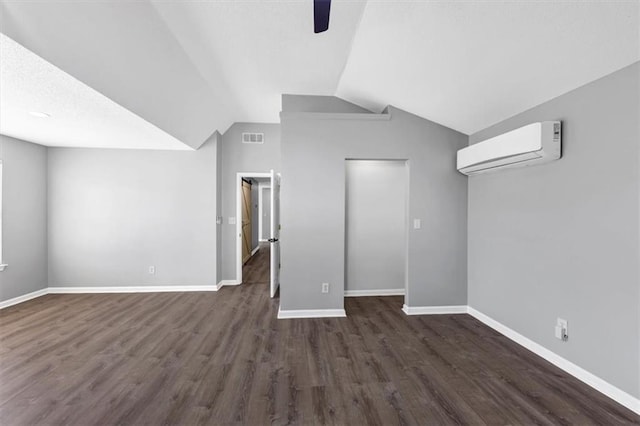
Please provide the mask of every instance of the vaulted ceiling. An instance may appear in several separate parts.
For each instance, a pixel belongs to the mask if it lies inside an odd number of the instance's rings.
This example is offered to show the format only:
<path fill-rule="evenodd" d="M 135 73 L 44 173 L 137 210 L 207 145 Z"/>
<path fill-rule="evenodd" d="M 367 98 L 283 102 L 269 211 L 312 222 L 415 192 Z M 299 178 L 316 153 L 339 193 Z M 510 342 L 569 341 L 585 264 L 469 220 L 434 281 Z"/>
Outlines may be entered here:
<path fill-rule="evenodd" d="M 129 2 L 112 1 L 54 2 L 0 2 L 0 31 L 32 53 L 132 113 L 149 130 L 149 125 L 195 149 L 217 130 L 224 132 L 234 121 L 278 122 L 282 93 L 336 95 L 377 112 L 390 104 L 466 133 L 472 133 L 607 74 L 640 60 L 640 2 L 634 1 L 475 1 L 374 1 L 333 0 L 329 31 L 314 35 L 312 0 L 214 1 L 141 1 Z M 7 89 L 0 86 L 0 113 L 8 108 Z M 74 146 L 91 146 L 89 132 L 74 139 Z M 5 132 L 3 122 L 16 119 L 0 114 L 0 132 Z M 35 98 L 32 106 L 20 105 L 24 109 L 39 109 Z M 140 147 L 133 138 L 126 147 Z M 170 150 L 167 138 L 162 148 Z"/>

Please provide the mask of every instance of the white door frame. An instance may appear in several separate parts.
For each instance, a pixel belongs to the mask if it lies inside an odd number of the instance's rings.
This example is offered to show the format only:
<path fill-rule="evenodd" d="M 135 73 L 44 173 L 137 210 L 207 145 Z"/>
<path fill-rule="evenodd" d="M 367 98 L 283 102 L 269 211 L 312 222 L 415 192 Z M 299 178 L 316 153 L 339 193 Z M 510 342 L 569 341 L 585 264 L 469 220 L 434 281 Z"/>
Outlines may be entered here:
<path fill-rule="evenodd" d="M 277 291 L 280 283 L 280 244 L 279 240 L 280 234 L 280 194 L 281 176 L 273 170 L 271 170 L 271 192 L 270 197 L 271 201 L 270 234 L 270 294 L 271 298 L 275 297 Z"/>
<path fill-rule="evenodd" d="M 272 173 L 266 172 L 238 172 L 237 175 L 235 184 L 236 188 L 236 284 L 242 284 L 242 206 L 242 178 L 270 178 Z"/>

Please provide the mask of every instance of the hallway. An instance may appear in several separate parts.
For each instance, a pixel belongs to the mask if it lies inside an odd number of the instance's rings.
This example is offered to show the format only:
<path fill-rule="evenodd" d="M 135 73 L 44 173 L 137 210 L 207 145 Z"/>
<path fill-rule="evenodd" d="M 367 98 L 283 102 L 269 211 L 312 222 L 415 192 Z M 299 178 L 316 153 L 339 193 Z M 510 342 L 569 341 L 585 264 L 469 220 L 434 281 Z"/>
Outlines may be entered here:
<path fill-rule="evenodd" d="M 261 242 L 259 246 L 259 250 L 244 264 L 242 273 L 243 279 L 243 284 L 256 284 L 269 286 L 270 282 L 270 244 L 267 242 Z"/>

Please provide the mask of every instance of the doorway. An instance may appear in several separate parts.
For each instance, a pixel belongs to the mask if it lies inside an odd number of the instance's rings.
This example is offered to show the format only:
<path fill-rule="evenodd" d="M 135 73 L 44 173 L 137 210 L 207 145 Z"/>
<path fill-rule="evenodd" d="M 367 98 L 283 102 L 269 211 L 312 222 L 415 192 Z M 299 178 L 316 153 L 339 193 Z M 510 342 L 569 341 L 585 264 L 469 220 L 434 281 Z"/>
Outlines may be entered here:
<path fill-rule="evenodd" d="M 236 186 L 236 233 L 236 283 L 241 284 L 249 282 L 264 281 L 261 277 L 267 275 L 268 279 L 270 295 L 274 297 L 279 286 L 280 253 L 279 240 L 279 199 L 280 177 L 272 169 L 269 173 L 259 172 L 243 172 L 237 173 Z M 269 201 L 265 202 L 262 187 L 269 187 Z M 265 229 L 269 230 L 267 241 L 263 242 Z M 264 214 L 265 207 L 269 209 L 268 214 Z M 265 217 L 269 222 L 265 223 Z M 245 265 L 247 270 L 243 272 Z"/>
<path fill-rule="evenodd" d="M 345 174 L 345 296 L 398 296 L 406 294 L 408 260 L 408 189 L 409 179 L 407 160 L 347 160 Z"/>

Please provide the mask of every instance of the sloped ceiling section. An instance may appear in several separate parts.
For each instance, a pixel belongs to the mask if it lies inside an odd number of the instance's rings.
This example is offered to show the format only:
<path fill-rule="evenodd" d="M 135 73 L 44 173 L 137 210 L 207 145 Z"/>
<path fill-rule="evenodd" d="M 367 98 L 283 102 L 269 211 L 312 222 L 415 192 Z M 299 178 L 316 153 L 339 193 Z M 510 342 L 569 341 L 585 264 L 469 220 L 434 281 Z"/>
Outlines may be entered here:
<path fill-rule="evenodd" d="M 182 150 L 191 149 L 186 145 L 120 105 L 66 73 L 4 35 L 0 33 L 0 133 L 17 138 L 49 146 L 66 147 L 119 148 Z"/>
<path fill-rule="evenodd" d="M 233 121 L 233 111 L 229 111 L 204 80 L 150 3 L 142 1 L 128 2 L 78 1 L 53 2 L 36 1 L 32 2 L 0 2 L 0 31 L 39 56 L 193 148 L 198 148 L 216 129 L 228 127 Z M 228 98 L 225 92 L 221 97 Z"/>
<path fill-rule="evenodd" d="M 200 2 L 153 2 L 156 8 L 194 63 L 214 89 L 219 90 L 222 83 L 229 91 L 229 97 L 223 100 L 234 106 L 239 105 L 233 121 L 264 122 L 279 122 L 281 94 L 286 93 L 316 95 L 333 95 L 348 58 L 352 41 L 355 35 L 365 5 L 365 1 L 341 0 L 332 0 L 330 30 L 320 34 L 313 34 L 313 2 L 309 0 L 213 1 Z"/>
<path fill-rule="evenodd" d="M 390 104 L 468 134 L 473 133 L 640 60 L 640 2 L 636 0 L 626 1 L 546 1 L 542 0 L 512 1 L 477 0 L 473 1 L 371 1 L 367 4 L 336 94 L 342 98 L 376 111 Z"/>
<path fill-rule="evenodd" d="M 377 113 L 389 104 L 468 134 L 484 128 L 640 60 L 640 2 L 636 0 L 601 1 L 549 0 L 460 0 L 442 1 L 420 0 L 332 0 L 330 30 L 314 35 L 312 0 L 103 1 L 101 0 L 0 2 L 0 31 L 57 67 L 190 147 L 198 147 L 216 130 L 223 132 L 234 122 L 279 122 L 282 94 L 335 95 Z"/>

